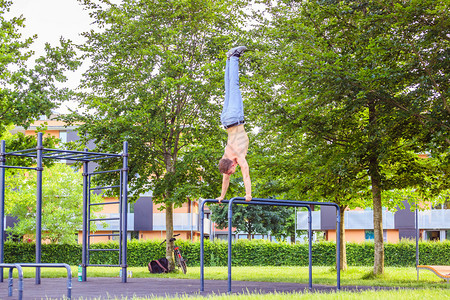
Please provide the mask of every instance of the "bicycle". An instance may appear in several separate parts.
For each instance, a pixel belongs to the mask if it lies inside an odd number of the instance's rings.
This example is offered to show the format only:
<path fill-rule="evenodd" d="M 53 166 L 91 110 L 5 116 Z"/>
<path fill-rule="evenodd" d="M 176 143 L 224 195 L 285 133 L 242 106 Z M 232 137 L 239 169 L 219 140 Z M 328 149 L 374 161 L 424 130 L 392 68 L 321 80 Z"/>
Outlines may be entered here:
<path fill-rule="evenodd" d="M 180 249 L 178 246 L 174 245 L 174 250 L 173 250 L 177 266 L 182 269 L 182 271 L 185 275 L 187 272 L 187 267 L 185 259 L 182 257 Z M 169 242 L 173 242 L 177 240 L 176 239 L 175 236 L 179 236 L 181 234 L 175 234 L 169 241 Z M 165 239 L 160 245 L 164 244 L 166 241 Z"/>

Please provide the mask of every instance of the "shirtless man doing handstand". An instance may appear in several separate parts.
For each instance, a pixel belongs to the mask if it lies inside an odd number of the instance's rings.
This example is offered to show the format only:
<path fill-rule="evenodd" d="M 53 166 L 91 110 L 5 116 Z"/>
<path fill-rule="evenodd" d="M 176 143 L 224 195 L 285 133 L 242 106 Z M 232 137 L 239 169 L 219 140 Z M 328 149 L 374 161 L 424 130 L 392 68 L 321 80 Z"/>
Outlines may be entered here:
<path fill-rule="evenodd" d="M 246 50 L 246 46 L 240 46 L 231 49 L 227 54 L 227 58 L 225 74 L 225 99 L 221 119 L 222 124 L 227 131 L 228 135 L 227 145 L 223 156 L 219 163 L 219 171 L 223 174 L 221 195 L 216 199 L 220 202 L 224 199 L 229 186 L 230 176 L 235 172 L 237 164 L 240 166 L 245 188 L 245 200 L 249 202 L 252 198 L 251 193 L 251 182 L 249 172 L 249 167 L 246 158 L 249 142 L 247 134 L 244 127 L 244 118 L 243 103 L 239 85 L 239 57 Z"/>

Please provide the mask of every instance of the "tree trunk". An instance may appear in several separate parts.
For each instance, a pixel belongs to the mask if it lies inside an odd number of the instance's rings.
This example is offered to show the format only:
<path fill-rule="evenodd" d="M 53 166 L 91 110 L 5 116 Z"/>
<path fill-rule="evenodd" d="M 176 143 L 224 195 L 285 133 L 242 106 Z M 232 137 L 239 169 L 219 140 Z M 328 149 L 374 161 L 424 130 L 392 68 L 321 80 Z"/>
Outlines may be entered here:
<path fill-rule="evenodd" d="M 169 241 L 174 236 L 173 225 L 173 218 L 174 204 L 171 202 L 166 202 L 165 208 L 166 214 L 166 257 L 169 263 L 169 271 L 173 271 L 175 268 L 174 256 L 173 252 L 174 248 L 174 243 Z M 166 153 L 164 156 L 165 161 L 165 165 L 167 173 L 175 173 L 174 161 L 176 161 L 176 157 L 172 157 L 170 154 Z M 166 190 L 165 197 L 169 198 L 170 192 Z"/>
<path fill-rule="evenodd" d="M 368 148 L 369 166 L 369 175 L 371 179 L 371 184 L 373 203 L 373 213 L 374 235 L 374 275 L 380 275 L 384 273 L 384 246 L 383 237 L 382 216 L 381 193 L 381 177 L 379 167 L 379 153 L 377 149 L 380 147 L 378 134 L 375 130 L 377 126 L 377 119 L 376 102 L 372 99 L 369 103 L 369 136 L 370 144 Z"/>
<path fill-rule="evenodd" d="M 369 167 L 370 175 L 371 179 L 373 203 L 373 214 L 374 236 L 374 275 L 380 275 L 384 273 L 384 243 L 383 238 L 382 215 L 381 193 L 380 184 L 380 176 L 378 164 L 378 160 L 372 156 L 369 163 Z"/>
<path fill-rule="evenodd" d="M 173 254 L 174 244 L 173 242 L 169 242 L 171 238 L 172 238 L 174 234 L 173 229 L 173 203 L 166 203 L 166 256 L 167 260 L 168 258 L 169 264 L 169 271 L 173 271 L 175 268 L 174 258 Z"/>
<path fill-rule="evenodd" d="M 384 244 L 383 237 L 382 216 L 381 193 L 380 189 L 379 182 L 376 177 L 372 177 L 372 184 L 373 206 L 373 212 L 374 234 L 374 274 L 379 275 L 384 273 Z"/>
<path fill-rule="evenodd" d="M 340 250 L 340 269 L 344 271 L 347 270 L 347 263 L 346 250 L 345 229 L 345 224 L 344 220 L 345 210 L 348 206 L 340 206 L 340 221 L 341 219 L 340 228 L 340 246 L 339 244 Z"/>

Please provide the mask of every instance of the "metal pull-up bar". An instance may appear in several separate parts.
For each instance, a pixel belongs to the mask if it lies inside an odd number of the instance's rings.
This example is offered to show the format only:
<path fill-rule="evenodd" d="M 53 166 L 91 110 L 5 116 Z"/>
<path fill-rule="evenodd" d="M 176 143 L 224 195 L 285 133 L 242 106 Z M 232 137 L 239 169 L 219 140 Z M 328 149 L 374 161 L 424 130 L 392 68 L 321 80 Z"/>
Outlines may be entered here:
<path fill-rule="evenodd" d="M 282 206 L 295 207 L 307 207 L 308 211 L 308 224 L 309 246 L 309 289 L 312 289 L 312 245 L 311 210 L 310 205 L 319 205 L 332 206 L 336 207 L 337 213 L 337 290 L 340 290 L 340 208 L 336 203 L 326 202 L 309 202 L 305 201 L 283 200 L 274 199 L 254 198 L 250 201 L 245 201 L 245 198 L 241 197 L 236 197 L 229 200 L 225 200 L 221 203 L 228 203 L 228 292 L 231 293 L 231 272 L 232 262 L 231 258 L 232 250 L 232 218 L 233 212 L 232 210 L 233 204 L 260 205 Z M 201 237 L 200 260 L 200 291 L 204 291 L 204 221 L 204 207 L 205 203 L 218 203 L 218 200 L 212 199 L 207 199 L 202 201 L 201 206 Z"/>

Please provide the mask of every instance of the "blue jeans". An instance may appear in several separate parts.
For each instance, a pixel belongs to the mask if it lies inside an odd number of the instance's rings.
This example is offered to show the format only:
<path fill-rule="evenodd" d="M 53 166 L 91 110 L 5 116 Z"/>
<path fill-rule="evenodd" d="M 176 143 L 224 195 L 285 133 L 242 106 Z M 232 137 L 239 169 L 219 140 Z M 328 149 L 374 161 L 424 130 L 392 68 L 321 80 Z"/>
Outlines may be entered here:
<path fill-rule="evenodd" d="M 225 128 L 230 127 L 244 123 L 244 117 L 243 102 L 239 86 L 239 57 L 232 56 L 226 61 L 225 78 L 225 99 L 221 116 L 221 120 L 222 124 Z"/>

